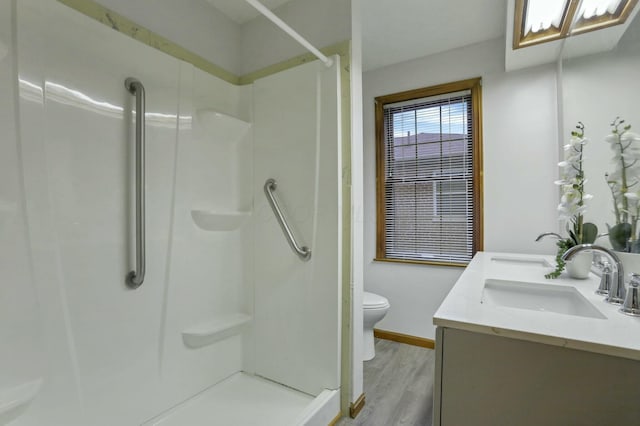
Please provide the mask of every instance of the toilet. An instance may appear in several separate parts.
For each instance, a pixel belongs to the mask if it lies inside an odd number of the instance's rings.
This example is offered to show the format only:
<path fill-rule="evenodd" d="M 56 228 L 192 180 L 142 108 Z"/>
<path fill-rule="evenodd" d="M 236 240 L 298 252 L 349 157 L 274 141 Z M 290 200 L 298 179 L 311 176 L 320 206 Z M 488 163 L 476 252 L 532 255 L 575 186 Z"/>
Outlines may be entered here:
<path fill-rule="evenodd" d="M 374 293 L 366 292 L 363 293 L 363 360 L 366 361 L 373 359 L 375 355 L 375 351 L 373 330 L 376 323 L 383 319 L 387 312 L 390 306 L 389 301 L 384 297 Z"/>

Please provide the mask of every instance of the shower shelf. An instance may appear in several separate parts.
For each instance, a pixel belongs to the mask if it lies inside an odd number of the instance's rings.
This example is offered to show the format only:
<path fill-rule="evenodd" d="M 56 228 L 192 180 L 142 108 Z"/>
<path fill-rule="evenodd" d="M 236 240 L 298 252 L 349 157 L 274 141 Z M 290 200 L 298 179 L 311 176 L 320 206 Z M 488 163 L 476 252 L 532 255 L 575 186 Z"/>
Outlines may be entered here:
<path fill-rule="evenodd" d="M 251 123 L 218 111 L 211 109 L 198 109 L 196 112 L 196 119 L 197 123 L 205 132 L 207 139 L 212 139 L 216 141 L 221 141 L 236 142 L 242 139 L 247 130 L 251 127 Z"/>
<path fill-rule="evenodd" d="M 234 211 L 222 212 L 198 210 L 192 210 L 191 215 L 194 222 L 199 228 L 208 231 L 231 231 L 239 228 L 250 215 L 251 213 L 247 211 Z"/>
<path fill-rule="evenodd" d="M 26 409 L 32 400 L 36 397 L 42 385 L 42 379 L 38 379 L 6 390 L 0 390 L 0 424 L 4 425 L 19 417 Z"/>
<path fill-rule="evenodd" d="M 218 341 L 240 333 L 242 327 L 251 321 L 252 317 L 243 313 L 233 313 L 214 318 L 210 320 L 189 328 L 182 332 L 182 336 L 184 344 L 191 348 L 197 348 L 212 344 Z"/>

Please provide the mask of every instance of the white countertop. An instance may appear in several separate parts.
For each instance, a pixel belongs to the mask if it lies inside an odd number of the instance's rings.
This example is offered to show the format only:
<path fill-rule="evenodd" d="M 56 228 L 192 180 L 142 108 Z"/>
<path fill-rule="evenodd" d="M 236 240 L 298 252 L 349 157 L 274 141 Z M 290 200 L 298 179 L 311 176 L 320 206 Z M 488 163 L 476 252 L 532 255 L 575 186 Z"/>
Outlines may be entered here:
<path fill-rule="evenodd" d="M 507 337 L 599 353 L 640 360 L 640 317 L 631 317 L 618 311 L 620 306 L 606 303 L 603 296 L 595 294 L 600 278 L 592 273 L 586 280 L 569 279 L 564 272 L 560 278 L 549 280 L 543 276 L 553 269 L 539 264 L 526 265 L 496 261 L 497 258 L 528 259 L 546 259 L 550 264 L 555 265 L 554 257 L 549 256 L 508 253 L 479 252 L 467 267 L 434 315 L 433 324 L 440 326 Z M 485 279 L 507 280 L 575 287 L 606 319 L 568 315 L 545 311 L 544 312 L 499 306 L 481 302 Z"/>

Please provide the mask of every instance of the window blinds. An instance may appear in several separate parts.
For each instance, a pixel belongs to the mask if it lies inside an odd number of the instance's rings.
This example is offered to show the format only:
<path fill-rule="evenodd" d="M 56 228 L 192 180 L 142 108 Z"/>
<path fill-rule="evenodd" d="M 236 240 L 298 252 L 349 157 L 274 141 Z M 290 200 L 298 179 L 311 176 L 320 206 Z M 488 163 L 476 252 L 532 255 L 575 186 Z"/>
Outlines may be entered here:
<path fill-rule="evenodd" d="M 466 264 L 473 257 L 473 221 L 474 201 L 473 134 L 471 90 L 458 92 L 384 105 L 384 233 L 386 258 Z"/>

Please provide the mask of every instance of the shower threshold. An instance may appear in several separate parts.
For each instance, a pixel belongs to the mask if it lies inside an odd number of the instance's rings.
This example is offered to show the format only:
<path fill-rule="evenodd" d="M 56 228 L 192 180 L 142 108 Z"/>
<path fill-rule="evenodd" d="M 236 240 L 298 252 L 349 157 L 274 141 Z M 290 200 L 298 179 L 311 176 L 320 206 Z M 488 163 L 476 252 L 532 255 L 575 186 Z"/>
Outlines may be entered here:
<path fill-rule="evenodd" d="M 223 425 L 246 426 L 259 425 L 263 426 L 302 425 L 327 425 L 339 411 L 339 395 L 337 390 L 325 390 L 317 398 L 265 379 L 244 373 L 238 372 L 221 382 L 159 416 L 146 422 L 141 426 L 206 426 Z"/>

